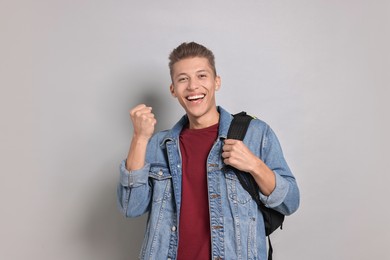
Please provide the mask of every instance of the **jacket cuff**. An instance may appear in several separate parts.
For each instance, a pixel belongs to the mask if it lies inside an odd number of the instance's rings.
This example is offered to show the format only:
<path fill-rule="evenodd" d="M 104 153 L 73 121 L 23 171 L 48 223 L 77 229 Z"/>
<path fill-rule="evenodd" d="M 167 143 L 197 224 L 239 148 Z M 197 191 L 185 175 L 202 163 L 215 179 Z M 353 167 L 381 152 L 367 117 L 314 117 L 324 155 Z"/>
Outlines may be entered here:
<path fill-rule="evenodd" d="M 148 182 L 148 178 L 149 172 L 150 166 L 151 165 L 146 163 L 143 168 L 139 169 L 140 170 L 128 171 L 126 168 L 126 160 L 123 160 L 120 166 L 120 182 L 122 186 L 129 187 L 136 187 L 147 184 Z"/>
<path fill-rule="evenodd" d="M 266 196 L 260 193 L 260 198 L 263 203 L 268 207 L 270 208 L 274 208 L 280 205 L 284 202 L 284 200 L 287 195 L 289 189 L 289 185 L 288 181 L 275 172 L 275 177 L 276 183 L 275 188 L 272 193 L 268 196 Z"/>

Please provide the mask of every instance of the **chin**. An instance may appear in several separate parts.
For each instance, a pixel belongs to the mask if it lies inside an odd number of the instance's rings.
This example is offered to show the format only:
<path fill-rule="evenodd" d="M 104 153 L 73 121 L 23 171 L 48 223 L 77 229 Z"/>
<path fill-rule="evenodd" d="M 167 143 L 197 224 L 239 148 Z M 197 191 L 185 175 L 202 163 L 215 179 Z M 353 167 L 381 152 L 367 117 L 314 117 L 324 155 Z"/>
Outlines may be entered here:
<path fill-rule="evenodd" d="M 193 108 L 189 107 L 189 109 L 187 106 L 186 111 L 187 115 L 197 118 L 199 118 L 207 114 L 212 111 L 212 109 L 203 107 L 195 107 L 197 108 L 191 107 Z"/>

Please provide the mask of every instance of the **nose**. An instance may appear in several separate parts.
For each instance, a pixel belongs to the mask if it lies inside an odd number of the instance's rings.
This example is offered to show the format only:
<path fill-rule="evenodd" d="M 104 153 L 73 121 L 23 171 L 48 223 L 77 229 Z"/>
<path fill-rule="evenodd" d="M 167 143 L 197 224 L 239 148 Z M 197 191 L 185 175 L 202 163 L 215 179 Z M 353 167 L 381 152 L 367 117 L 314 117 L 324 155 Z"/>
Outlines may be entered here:
<path fill-rule="evenodd" d="M 189 90 L 195 90 L 199 87 L 199 83 L 195 80 L 197 79 L 190 79 L 188 83 L 187 88 Z"/>

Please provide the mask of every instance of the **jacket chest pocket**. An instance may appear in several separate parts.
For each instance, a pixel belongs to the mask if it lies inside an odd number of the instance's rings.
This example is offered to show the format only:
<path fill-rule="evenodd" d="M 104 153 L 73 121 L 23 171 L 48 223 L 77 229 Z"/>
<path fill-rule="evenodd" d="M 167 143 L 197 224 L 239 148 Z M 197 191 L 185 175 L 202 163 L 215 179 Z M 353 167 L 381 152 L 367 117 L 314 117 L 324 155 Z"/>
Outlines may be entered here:
<path fill-rule="evenodd" d="M 152 189 L 152 196 L 153 202 L 161 202 L 161 201 L 169 199 L 172 195 L 172 177 L 170 173 L 168 168 L 164 166 L 155 165 L 155 166 L 152 165 L 150 169 L 149 175 L 149 179 Z"/>
<path fill-rule="evenodd" d="M 242 186 L 236 175 L 233 171 L 229 171 L 225 173 L 228 195 L 229 199 L 233 201 L 233 202 L 237 202 L 241 204 L 245 204 L 249 202 L 251 200 L 251 196 L 250 195 Z"/>

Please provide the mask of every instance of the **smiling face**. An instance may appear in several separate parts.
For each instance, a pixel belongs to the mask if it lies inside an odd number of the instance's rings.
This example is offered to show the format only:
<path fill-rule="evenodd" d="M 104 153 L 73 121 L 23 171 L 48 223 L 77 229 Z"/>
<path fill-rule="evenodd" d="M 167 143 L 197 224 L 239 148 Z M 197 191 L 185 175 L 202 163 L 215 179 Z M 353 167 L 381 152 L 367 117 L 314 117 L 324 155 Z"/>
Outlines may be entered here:
<path fill-rule="evenodd" d="M 186 112 L 190 122 L 190 128 L 204 128 L 212 125 L 218 123 L 219 118 L 219 114 L 216 107 L 215 93 L 220 87 L 220 77 L 215 75 L 207 59 L 202 57 L 192 57 L 180 60 L 173 65 L 172 82 L 170 89 L 172 96 L 176 97 Z"/>

